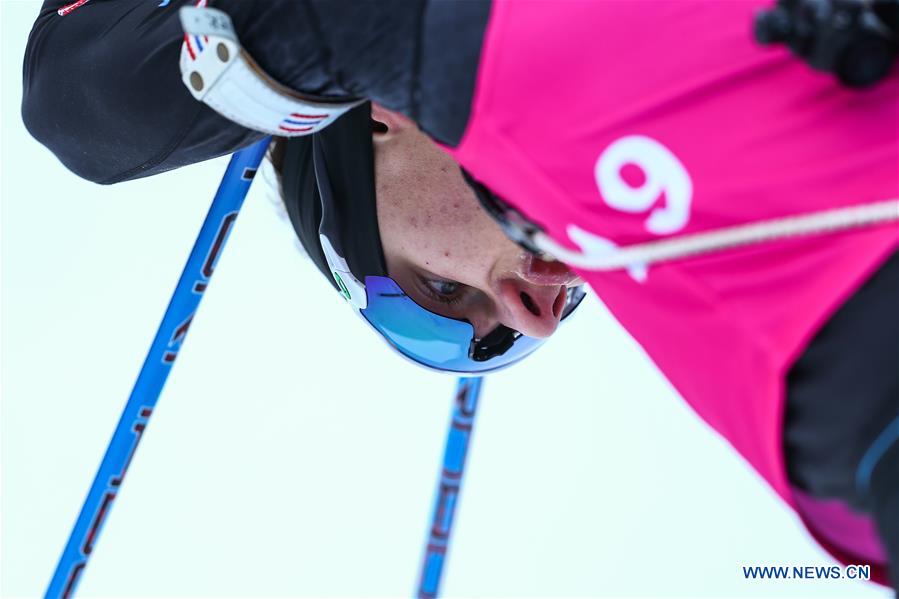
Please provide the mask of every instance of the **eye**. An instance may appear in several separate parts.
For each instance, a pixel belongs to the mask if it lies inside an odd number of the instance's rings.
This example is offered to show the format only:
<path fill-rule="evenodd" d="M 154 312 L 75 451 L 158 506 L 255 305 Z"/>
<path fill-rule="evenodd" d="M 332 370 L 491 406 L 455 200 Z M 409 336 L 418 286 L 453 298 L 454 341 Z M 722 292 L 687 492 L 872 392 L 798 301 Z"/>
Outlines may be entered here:
<path fill-rule="evenodd" d="M 454 304 L 460 302 L 463 295 L 462 291 L 463 285 L 459 283 L 452 281 L 436 279 L 430 279 L 422 278 L 421 280 L 425 292 L 434 300 L 446 304 Z"/>
<path fill-rule="evenodd" d="M 437 281 L 432 280 L 425 283 L 438 295 L 449 296 L 454 295 L 458 290 L 460 286 L 457 282 L 437 280 Z"/>

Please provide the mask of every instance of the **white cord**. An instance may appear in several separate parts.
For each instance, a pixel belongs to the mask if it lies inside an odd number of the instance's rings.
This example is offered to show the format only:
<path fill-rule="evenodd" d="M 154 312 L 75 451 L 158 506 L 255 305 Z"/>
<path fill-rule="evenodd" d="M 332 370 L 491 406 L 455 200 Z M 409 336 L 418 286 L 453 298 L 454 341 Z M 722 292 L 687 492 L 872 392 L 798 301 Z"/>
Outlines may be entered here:
<path fill-rule="evenodd" d="M 598 255 L 583 254 L 569 249 L 557 243 L 544 233 L 535 233 L 534 242 L 540 249 L 572 267 L 598 271 L 614 270 L 672 260 L 705 253 L 784 238 L 827 233 L 899 220 L 899 199 L 884 201 L 763 221 L 608 250 Z"/>

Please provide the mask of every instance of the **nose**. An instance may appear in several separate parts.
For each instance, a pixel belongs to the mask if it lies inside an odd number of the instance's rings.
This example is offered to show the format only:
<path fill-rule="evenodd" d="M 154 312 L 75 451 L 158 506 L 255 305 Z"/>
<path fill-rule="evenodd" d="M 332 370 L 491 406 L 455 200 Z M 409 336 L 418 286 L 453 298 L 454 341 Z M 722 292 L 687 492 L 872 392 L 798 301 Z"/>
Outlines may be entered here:
<path fill-rule="evenodd" d="M 554 333 L 561 319 L 567 296 L 567 287 L 563 285 L 537 285 L 524 281 L 516 276 L 501 280 L 499 284 L 499 298 L 502 305 L 501 313 L 505 316 L 501 319 L 505 326 L 516 330 L 529 337 L 540 338 L 548 337 Z"/>

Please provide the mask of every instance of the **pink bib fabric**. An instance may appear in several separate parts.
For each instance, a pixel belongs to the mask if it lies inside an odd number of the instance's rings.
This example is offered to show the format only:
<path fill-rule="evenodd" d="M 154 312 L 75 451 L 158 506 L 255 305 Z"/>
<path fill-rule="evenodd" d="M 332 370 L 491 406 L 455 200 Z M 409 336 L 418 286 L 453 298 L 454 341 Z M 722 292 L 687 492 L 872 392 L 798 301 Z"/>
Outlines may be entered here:
<path fill-rule="evenodd" d="M 899 77 L 864 92 L 844 90 L 829 75 L 814 72 L 783 49 L 760 48 L 751 40 L 752 15 L 768 3 L 757 0 L 620 0 L 586 1 L 496 0 L 484 43 L 472 116 L 461 144 L 448 152 L 480 181 L 542 226 L 557 242 L 578 251 L 639 243 L 779 217 L 886 200 L 899 196 Z M 782 444 L 785 374 L 823 323 L 899 245 L 899 226 L 881 225 L 841 233 L 778 241 L 625 271 L 580 273 L 699 415 L 723 436 L 801 517 L 815 537 L 840 560 L 866 563 L 828 531 L 828 519 L 798 506 L 787 479 Z M 857 530 L 857 545 L 878 548 L 870 522 Z M 884 580 L 883 560 L 871 566 L 873 578 Z"/>

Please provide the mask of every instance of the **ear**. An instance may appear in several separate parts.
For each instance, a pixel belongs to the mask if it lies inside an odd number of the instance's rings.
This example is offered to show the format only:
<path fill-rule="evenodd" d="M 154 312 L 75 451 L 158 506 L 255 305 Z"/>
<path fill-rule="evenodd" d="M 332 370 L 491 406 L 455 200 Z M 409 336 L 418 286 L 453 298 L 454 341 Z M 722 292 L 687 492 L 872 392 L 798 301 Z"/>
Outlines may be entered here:
<path fill-rule="evenodd" d="M 385 139 L 410 129 L 417 130 L 417 125 L 410 119 L 401 113 L 390 110 L 375 102 L 371 102 L 372 110 L 372 119 L 386 126 L 386 132 L 381 128 L 374 128 L 374 137 Z"/>

